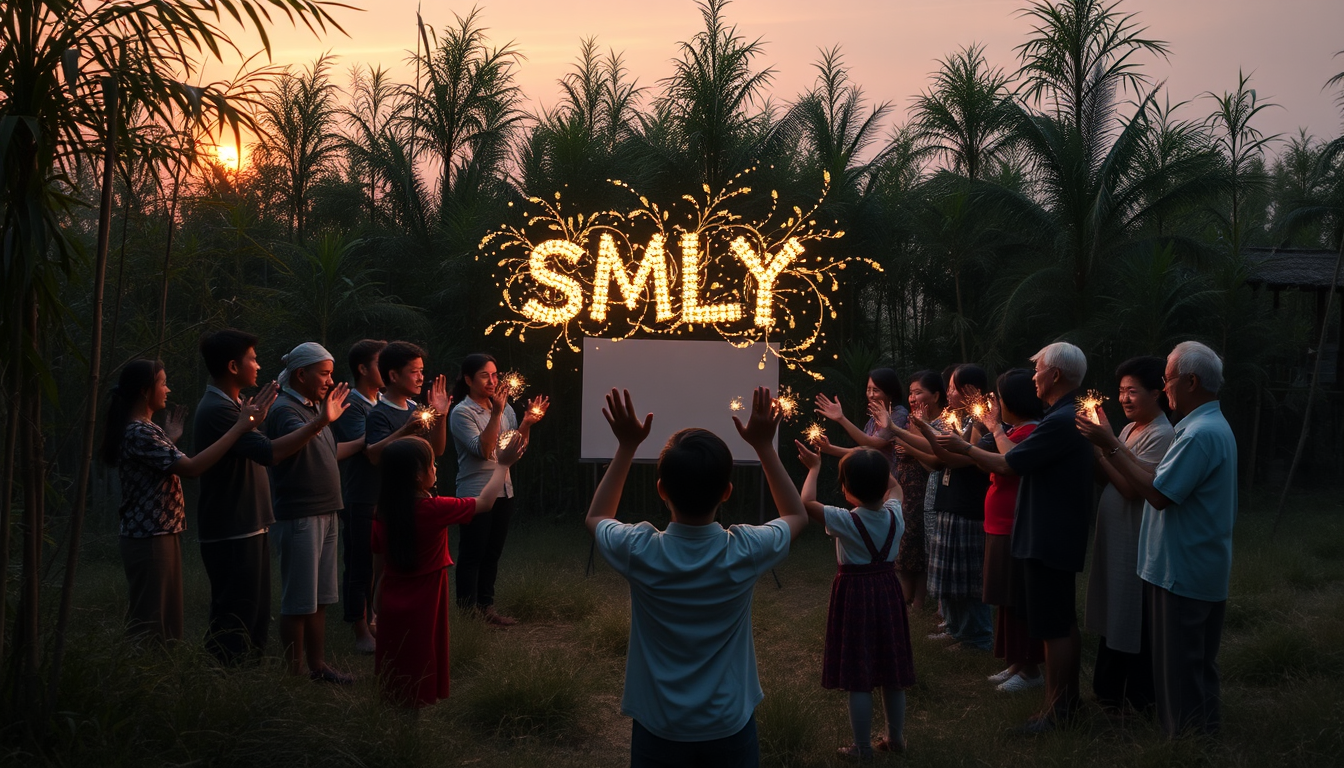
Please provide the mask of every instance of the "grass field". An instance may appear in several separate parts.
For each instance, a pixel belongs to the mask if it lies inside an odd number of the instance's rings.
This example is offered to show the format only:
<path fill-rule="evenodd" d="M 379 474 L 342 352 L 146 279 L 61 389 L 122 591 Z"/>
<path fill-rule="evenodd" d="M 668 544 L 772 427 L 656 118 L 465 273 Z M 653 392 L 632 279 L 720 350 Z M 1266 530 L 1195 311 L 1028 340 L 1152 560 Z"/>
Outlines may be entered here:
<path fill-rule="evenodd" d="M 629 609 L 625 583 L 599 559 L 595 575 L 584 577 L 590 542 L 580 523 L 522 520 L 514 527 L 502 567 L 500 606 L 524 621 L 509 631 L 494 631 L 460 616 L 452 623 L 453 691 L 450 699 L 415 715 L 379 704 L 370 657 L 357 655 L 337 609 L 328 618 L 328 656 L 335 665 L 361 677 L 347 690 L 285 678 L 274 658 L 254 669 L 220 671 L 200 650 L 208 586 L 193 541 L 185 542 L 188 643 L 167 653 L 131 653 L 119 636 L 125 586 L 113 535 L 96 533 L 87 544 L 73 637 L 54 721 L 40 745 L 27 740 L 21 717 L 4 725 L 0 761 L 9 764 L 111 765 L 616 766 L 627 764 L 630 721 L 619 714 Z M 1164 742 L 1147 721 L 1112 722 L 1091 704 L 1080 727 L 1032 740 L 1007 734 L 1040 704 L 1040 689 L 1012 697 L 995 691 L 984 678 L 1001 667 L 988 655 L 949 652 L 924 638 L 934 627 L 931 613 L 911 617 L 919 684 L 910 691 L 907 718 L 908 755 L 887 761 L 915 766 L 992 765 L 1212 766 L 1339 765 L 1344 748 L 1344 512 L 1338 493 L 1299 497 L 1277 539 L 1269 540 L 1268 503 L 1242 514 L 1237 526 L 1232 585 L 1222 652 L 1225 731 L 1219 741 Z M 832 766 L 836 747 L 849 742 L 843 694 L 820 688 L 820 658 L 834 550 L 813 525 L 777 572 L 782 589 L 767 575 L 757 587 L 754 621 L 764 700 L 757 712 L 765 765 Z M 1084 676 L 1087 690 L 1095 638 L 1087 637 Z"/>

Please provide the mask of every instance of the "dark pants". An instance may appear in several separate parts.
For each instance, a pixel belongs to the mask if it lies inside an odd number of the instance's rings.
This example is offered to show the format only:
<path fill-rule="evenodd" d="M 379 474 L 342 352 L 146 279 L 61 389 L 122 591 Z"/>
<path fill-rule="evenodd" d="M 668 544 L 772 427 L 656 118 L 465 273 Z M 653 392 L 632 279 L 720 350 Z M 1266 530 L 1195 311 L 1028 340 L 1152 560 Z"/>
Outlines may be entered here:
<path fill-rule="evenodd" d="M 1094 670 L 1093 689 L 1101 705 L 1118 709 L 1127 704 L 1138 712 L 1144 712 L 1154 705 L 1154 684 L 1150 630 L 1146 625 L 1141 632 L 1142 640 L 1140 653 L 1130 653 L 1114 650 L 1107 645 L 1106 638 L 1100 638 Z"/>
<path fill-rule="evenodd" d="M 249 537 L 201 544 L 202 559 L 211 585 L 211 596 L 206 644 L 207 649 L 223 663 L 235 663 L 260 655 L 265 645 L 271 617 L 271 572 L 269 536 L 265 533 Z"/>
<path fill-rule="evenodd" d="M 371 546 L 371 533 L 373 518 L 376 507 L 372 505 L 353 505 L 340 513 L 345 525 L 344 543 L 343 616 L 345 622 L 352 623 L 372 617 L 372 606 L 373 558 Z"/>
<path fill-rule="evenodd" d="M 495 501 L 491 512 L 476 515 L 471 522 L 460 527 L 459 553 L 456 565 L 456 583 L 458 604 L 465 609 L 476 608 L 484 609 L 493 606 L 498 565 L 504 547 L 514 499 L 501 497 Z"/>
<path fill-rule="evenodd" d="M 183 636 L 183 582 L 180 534 L 175 533 L 143 538 L 119 537 L 119 547 L 128 583 L 127 636 L 133 639 L 151 637 L 164 642 L 181 640 Z"/>
<path fill-rule="evenodd" d="M 760 763 L 759 742 L 754 714 L 742 729 L 734 735 L 714 740 L 694 742 L 682 742 L 663 739 L 651 733 L 637 721 L 633 721 L 631 744 L 631 768 L 758 768 Z"/>
<path fill-rule="evenodd" d="M 1165 589 L 1145 582 L 1145 605 L 1150 621 L 1155 692 L 1158 720 L 1166 737 L 1173 738 L 1190 732 L 1211 735 L 1220 729 L 1220 683 L 1216 659 L 1219 648 L 1227 601 L 1211 602 L 1179 596 Z"/>

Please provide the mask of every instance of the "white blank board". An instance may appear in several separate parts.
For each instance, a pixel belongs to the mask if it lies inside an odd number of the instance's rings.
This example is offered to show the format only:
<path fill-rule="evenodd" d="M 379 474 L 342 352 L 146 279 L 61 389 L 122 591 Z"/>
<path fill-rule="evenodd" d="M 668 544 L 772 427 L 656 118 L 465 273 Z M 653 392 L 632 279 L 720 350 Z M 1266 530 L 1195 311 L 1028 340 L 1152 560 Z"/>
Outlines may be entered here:
<path fill-rule="evenodd" d="M 629 339 L 618 341 L 588 337 L 583 340 L 581 461 L 604 461 L 612 458 L 618 445 L 603 415 L 605 396 L 613 388 L 630 391 L 638 418 L 654 413 L 651 433 L 636 453 L 636 460 L 655 460 L 669 437 L 682 428 L 699 427 L 712 431 L 726 441 L 736 463 L 759 463 L 755 453 L 739 436 L 731 419 L 735 414 L 745 423 L 750 411 L 752 393 L 756 387 L 768 386 L 774 395 L 778 387 L 778 357 L 768 353 L 763 342 L 742 349 L 720 341 Z M 734 414 L 730 407 L 731 400 L 741 397 L 745 409 Z"/>

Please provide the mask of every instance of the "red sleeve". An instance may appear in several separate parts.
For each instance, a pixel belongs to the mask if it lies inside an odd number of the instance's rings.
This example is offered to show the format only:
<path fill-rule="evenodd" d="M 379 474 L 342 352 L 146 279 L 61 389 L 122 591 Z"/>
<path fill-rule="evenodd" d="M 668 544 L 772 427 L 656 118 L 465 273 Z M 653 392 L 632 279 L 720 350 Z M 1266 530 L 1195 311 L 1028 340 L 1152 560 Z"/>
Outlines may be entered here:
<path fill-rule="evenodd" d="M 383 524 L 381 520 L 375 517 L 372 523 L 371 536 L 371 549 L 374 554 L 384 554 L 385 548 L 385 537 Z"/>
<path fill-rule="evenodd" d="M 429 524 L 433 529 L 461 523 L 469 522 L 475 514 L 476 506 L 476 498 L 435 497 L 422 501 L 422 513 L 427 513 Z"/>
<path fill-rule="evenodd" d="M 1009 439 L 1015 444 L 1020 443 L 1026 439 L 1036 428 L 1037 424 L 1028 424 L 1013 430 L 1013 432 L 1009 435 Z"/>

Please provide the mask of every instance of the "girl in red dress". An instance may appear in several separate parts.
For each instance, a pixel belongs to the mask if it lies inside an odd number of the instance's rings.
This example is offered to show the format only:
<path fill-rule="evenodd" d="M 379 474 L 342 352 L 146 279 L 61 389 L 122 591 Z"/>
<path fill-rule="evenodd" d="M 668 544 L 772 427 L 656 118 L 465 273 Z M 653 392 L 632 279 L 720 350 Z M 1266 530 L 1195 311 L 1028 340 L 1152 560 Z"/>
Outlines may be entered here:
<path fill-rule="evenodd" d="M 508 468 L 520 458 L 526 444 L 517 434 L 497 454 L 497 466 L 480 495 L 474 498 L 439 497 L 433 494 L 436 478 L 432 447 L 421 437 L 400 438 L 382 451 L 381 462 L 383 477 L 378 512 L 373 524 L 371 539 L 375 574 L 381 574 L 375 594 L 378 631 L 374 665 L 385 701 L 414 708 L 429 705 L 449 695 L 449 593 L 447 569 L 451 564 L 447 526 L 467 522 L 476 514 L 489 511 L 503 488 Z"/>

